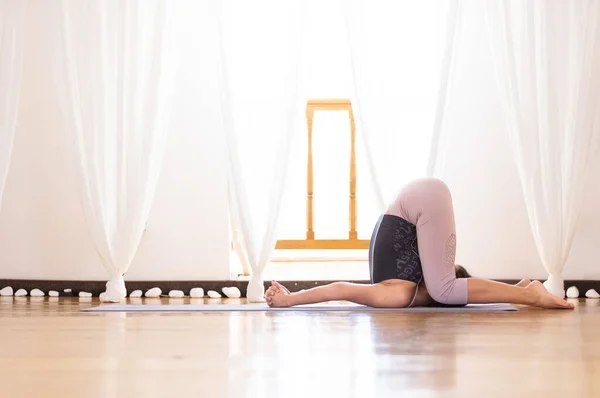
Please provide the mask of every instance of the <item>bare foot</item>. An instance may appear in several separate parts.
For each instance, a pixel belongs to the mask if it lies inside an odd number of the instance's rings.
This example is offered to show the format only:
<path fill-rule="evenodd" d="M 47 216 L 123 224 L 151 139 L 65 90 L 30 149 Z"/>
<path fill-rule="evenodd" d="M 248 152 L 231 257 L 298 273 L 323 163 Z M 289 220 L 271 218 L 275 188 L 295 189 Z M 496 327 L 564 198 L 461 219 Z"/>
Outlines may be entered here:
<path fill-rule="evenodd" d="M 271 285 L 265 294 L 267 303 L 271 307 L 287 307 L 291 306 L 289 298 L 290 294 L 289 290 L 279 283 L 275 281 L 271 281 Z"/>
<path fill-rule="evenodd" d="M 521 287 L 526 287 L 532 282 L 528 279 L 524 279 L 517 283 L 516 286 Z"/>
<path fill-rule="evenodd" d="M 565 300 L 554 295 L 547 291 L 541 282 L 537 281 L 533 281 L 525 288 L 534 292 L 536 297 L 535 302 L 533 305 L 538 307 L 550 309 L 573 309 L 574 305 L 565 301 Z"/>

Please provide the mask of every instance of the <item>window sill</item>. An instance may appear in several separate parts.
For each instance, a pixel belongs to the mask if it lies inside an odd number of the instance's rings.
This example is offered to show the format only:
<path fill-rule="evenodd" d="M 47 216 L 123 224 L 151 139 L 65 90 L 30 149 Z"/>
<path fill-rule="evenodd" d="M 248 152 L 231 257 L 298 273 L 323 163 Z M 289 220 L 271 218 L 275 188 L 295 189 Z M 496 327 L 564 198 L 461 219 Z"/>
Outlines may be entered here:
<path fill-rule="evenodd" d="M 269 263 L 264 273 L 265 280 L 291 281 L 318 280 L 323 281 L 352 280 L 369 280 L 369 266 L 367 260 L 331 260 L 305 261 L 301 260 L 285 261 L 280 260 Z M 250 276 L 238 276 L 238 280 L 244 281 L 249 280 Z"/>

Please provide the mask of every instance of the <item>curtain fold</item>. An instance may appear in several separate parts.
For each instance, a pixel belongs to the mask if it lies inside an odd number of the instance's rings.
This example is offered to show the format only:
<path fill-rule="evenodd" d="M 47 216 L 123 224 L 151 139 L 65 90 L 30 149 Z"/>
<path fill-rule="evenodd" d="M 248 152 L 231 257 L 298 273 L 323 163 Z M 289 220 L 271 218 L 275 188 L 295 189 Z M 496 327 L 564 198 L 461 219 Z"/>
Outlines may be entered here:
<path fill-rule="evenodd" d="M 373 187 L 379 211 L 383 211 L 401 187 L 412 179 L 432 174 L 435 162 L 428 159 L 437 157 L 437 143 L 441 134 L 445 109 L 445 101 L 453 52 L 455 27 L 459 16 L 458 0 L 438 1 L 350 0 L 343 3 L 343 12 L 346 20 L 351 66 L 355 92 L 352 99 L 359 136 L 364 144 Z"/>
<path fill-rule="evenodd" d="M 177 26 L 178 22 L 176 2 L 165 0 L 132 0 L 125 2 L 118 0 L 93 1 L 61 0 L 62 27 L 68 96 L 73 125 L 71 131 L 78 152 L 84 210 L 93 241 L 100 258 L 110 277 L 104 297 L 108 301 L 117 302 L 127 296 L 123 276 L 131 264 L 145 229 L 162 163 L 167 137 L 180 53 L 178 49 Z"/>
<path fill-rule="evenodd" d="M 247 262 L 253 270 L 247 291 L 247 299 L 252 302 L 264 301 L 263 272 L 273 252 L 277 238 L 277 229 L 288 167 L 292 139 L 298 119 L 303 109 L 299 95 L 301 52 L 304 28 L 305 4 L 300 0 L 281 1 L 273 0 L 260 0 L 249 2 L 238 0 L 218 0 L 216 5 L 221 66 L 220 70 L 221 102 L 223 117 L 223 127 L 228 149 L 229 179 L 229 198 L 234 246 L 243 263 Z"/>
<path fill-rule="evenodd" d="M 0 4 L 0 210 L 2 203 L 2 199 L 10 165 L 20 101 L 24 38 L 24 17 L 26 2 L 21 0 L 2 0 Z"/>
<path fill-rule="evenodd" d="M 447 11 L 445 29 L 446 27 L 445 41 L 443 51 L 443 57 L 441 61 L 440 75 L 434 121 L 430 143 L 430 148 L 426 173 L 429 178 L 435 176 L 444 169 L 444 159 L 445 151 L 443 145 L 444 120 L 446 115 L 448 94 L 450 90 L 453 66 L 457 37 L 457 32 L 460 28 L 460 24 L 462 16 L 463 1 L 459 0 L 449 0 Z M 440 150 L 440 144 L 442 144 L 442 148 Z"/>
<path fill-rule="evenodd" d="M 485 0 L 490 41 L 496 65 L 499 86 L 503 96 L 509 135 L 519 173 L 530 224 L 537 250 L 548 275 L 545 286 L 551 293 L 564 297 L 563 269 L 568 258 L 576 229 L 579 212 L 588 176 L 590 161 L 597 151 L 599 142 L 600 86 L 600 3 L 592 1 Z"/>

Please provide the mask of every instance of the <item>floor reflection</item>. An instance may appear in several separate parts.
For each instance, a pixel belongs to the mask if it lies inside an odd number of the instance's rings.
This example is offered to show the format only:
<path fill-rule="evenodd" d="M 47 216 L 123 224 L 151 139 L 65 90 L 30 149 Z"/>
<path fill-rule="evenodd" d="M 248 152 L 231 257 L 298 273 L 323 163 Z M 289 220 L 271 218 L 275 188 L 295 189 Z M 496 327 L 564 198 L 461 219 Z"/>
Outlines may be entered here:
<path fill-rule="evenodd" d="M 96 397 L 119 396 L 196 396 L 243 397 L 281 396 L 290 397 L 323 396 L 335 397 L 406 396 L 414 397 L 439 396 L 529 397 L 543 391 L 544 396 L 592 396 L 600 390 L 600 336 L 600 300 L 580 300 L 575 311 L 524 310 L 514 313 L 428 313 L 352 312 L 148 313 L 87 313 L 80 310 L 100 304 L 96 299 L 0 297 L 0 380 L 6 396 L 79 396 Z M 150 304 L 170 304 L 170 299 L 135 299 Z M 44 380 L 38 386 L 30 380 Z M 204 299 L 192 299 L 199 303 L 208 302 Z"/>

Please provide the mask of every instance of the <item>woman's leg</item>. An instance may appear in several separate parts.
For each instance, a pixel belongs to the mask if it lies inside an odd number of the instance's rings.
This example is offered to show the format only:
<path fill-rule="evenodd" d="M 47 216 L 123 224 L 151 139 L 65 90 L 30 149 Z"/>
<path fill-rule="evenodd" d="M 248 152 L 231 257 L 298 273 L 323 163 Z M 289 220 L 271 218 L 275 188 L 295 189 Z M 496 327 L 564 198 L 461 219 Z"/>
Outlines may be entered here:
<path fill-rule="evenodd" d="M 344 282 L 337 282 L 297 292 L 291 293 L 284 286 L 277 282 L 273 281 L 266 293 L 267 304 L 272 307 L 286 307 L 307 304 L 312 304 L 330 301 L 349 301 L 358 304 L 374 307 L 394 308 L 407 306 L 412 298 L 411 295 L 414 288 L 404 281 L 386 281 L 375 284 L 359 284 Z"/>
<path fill-rule="evenodd" d="M 424 279 L 429 295 L 437 302 L 444 304 L 490 303 L 502 302 L 540 306 L 546 308 L 574 308 L 571 304 L 550 294 L 539 282 L 533 282 L 526 287 L 514 286 L 488 280 L 473 278 L 456 278 L 454 266 L 455 262 L 456 242 L 455 224 L 452 200 L 449 190 L 442 181 L 435 179 L 421 179 L 413 182 L 406 186 L 387 212 L 401 217 L 417 226 L 418 247 L 423 270 Z"/>
<path fill-rule="evenodd" d="M 456 241 L 455 224 L 452 200 L 448 188 L 442 181 L 435 179 L 419 179 L 410 183 L 403 189 L 389 209 L 388 213 L 398 216 L 416 225 L 418 247 L 423 273 L 424 281 L 430 296 L 438 303 L 454 305 L 467 304 L 468 300 L 467 278 L 456 278 L 455 272 L 455 257 Z"/>
<path fill-rule="evenodd" d="M 523 279 L 514 286 L 525 287 L 526 287 L 532 282 L 528 279 Z"/>

